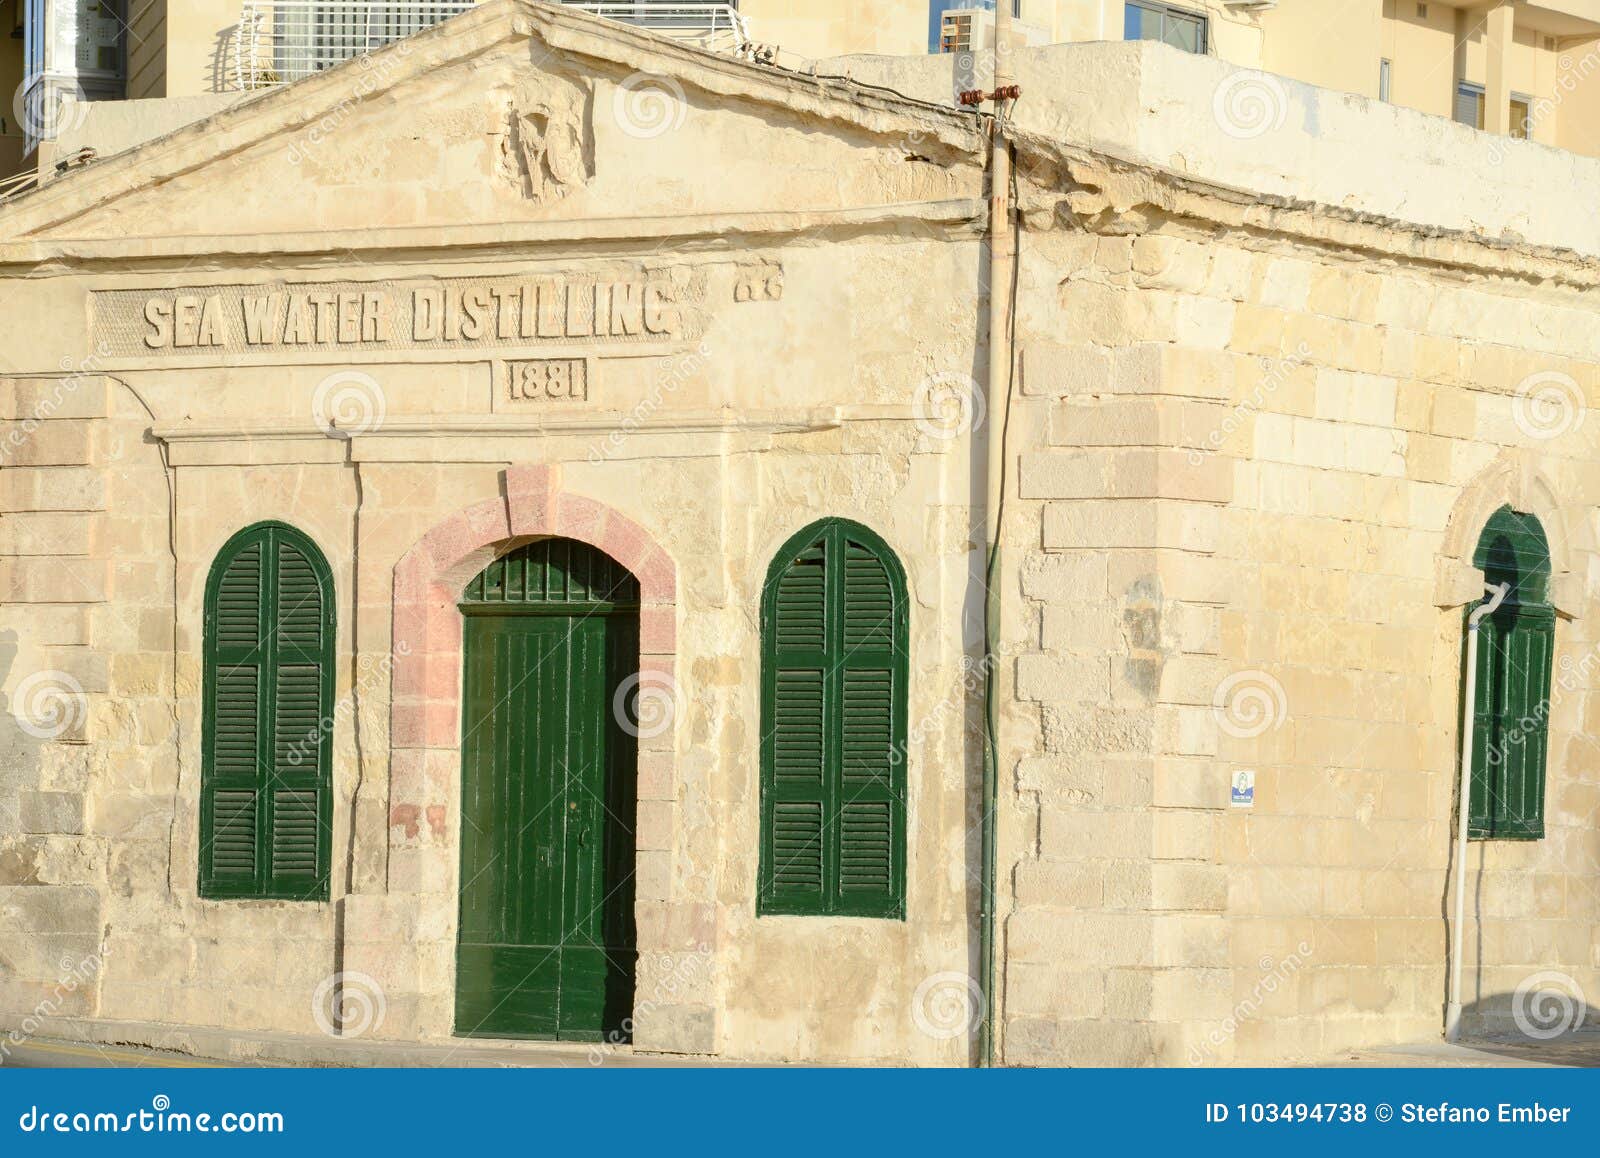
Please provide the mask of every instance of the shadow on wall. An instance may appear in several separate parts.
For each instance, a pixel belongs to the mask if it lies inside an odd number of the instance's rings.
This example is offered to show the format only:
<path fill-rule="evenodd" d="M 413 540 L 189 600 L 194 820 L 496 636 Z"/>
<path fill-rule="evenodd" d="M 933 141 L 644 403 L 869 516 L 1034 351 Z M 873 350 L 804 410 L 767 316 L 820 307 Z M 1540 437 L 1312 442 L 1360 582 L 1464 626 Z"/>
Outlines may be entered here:
<path fill-rule="evenodd" d="M 1476 1048 L 1494 1052 L 1516 1052 L 1565 1051 L 1581 1047 L 1592 1056 L 1588 1062 L 1574 1064 L 1600 1065 L 1600 1010 L 1590 1010 L 1581 986 L 1571 975 L 1555 970 L 1533 971 L 1514 991 L 1487 995 L 1463 1008 L 1462 1039 Z"/>
<path fill-rule="evenodd" d="M 235 58 L 238 47 L 236 40 L 239 29 L 237 24 L 220 29 L 211 56 L 210 70 L 206 91 L 217 93 L 234 91 L 237 86 L 235 82 Z"/>

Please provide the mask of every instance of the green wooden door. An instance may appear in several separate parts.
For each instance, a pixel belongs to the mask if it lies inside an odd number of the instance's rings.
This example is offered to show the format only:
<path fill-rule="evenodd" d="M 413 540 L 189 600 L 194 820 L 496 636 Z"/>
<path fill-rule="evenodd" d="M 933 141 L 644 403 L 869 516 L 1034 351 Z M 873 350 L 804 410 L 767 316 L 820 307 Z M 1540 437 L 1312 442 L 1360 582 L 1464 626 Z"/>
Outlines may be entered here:
<path fill-rule="evenodd" d="M 466 1035 L 589 1040 L 620 1037 L 632 1011 L 635 950 L 633 896 L 636 742 L 612 710 L 620 686 L 638 670 L 637 594 L 632 579 L 597 551 L 551 539 L 499 560 L 468 588 L 464 641 L 462 862 L 457 965 L 456 1030 Z"/>

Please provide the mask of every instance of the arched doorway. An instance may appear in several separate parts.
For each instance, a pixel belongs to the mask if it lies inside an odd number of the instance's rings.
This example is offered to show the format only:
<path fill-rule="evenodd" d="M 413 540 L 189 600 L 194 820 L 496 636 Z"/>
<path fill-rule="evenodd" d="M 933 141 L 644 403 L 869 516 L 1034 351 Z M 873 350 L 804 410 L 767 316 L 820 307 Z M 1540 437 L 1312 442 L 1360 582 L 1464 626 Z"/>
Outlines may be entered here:
<path fill-rule="evenodd" d="M 546 538 L 518 547 L 494 561 L 468 583 L 462 595 L 463 639 L 461 864 L 455 1026 L 461 1035 L 574 1040 L 619 1039 L 631 1015 L 636 955 L 634 901 L 637 729 L 624 711 L 638 677 L 640 596 L 637 578 L 599 549 L 565 538 Z"/>

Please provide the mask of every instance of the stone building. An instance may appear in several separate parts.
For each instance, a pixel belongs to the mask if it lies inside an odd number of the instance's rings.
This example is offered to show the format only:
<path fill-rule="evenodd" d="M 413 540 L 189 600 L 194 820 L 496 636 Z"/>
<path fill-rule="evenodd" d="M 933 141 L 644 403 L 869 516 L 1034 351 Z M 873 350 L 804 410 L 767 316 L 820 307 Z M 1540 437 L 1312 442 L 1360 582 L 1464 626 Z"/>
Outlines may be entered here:
<path fill-rule="evenodd" d="M 1600 0 L 1359 0 L 1332 9 L 1308 0 L 1012 0 L 1014 41 L 1023 46 L 1146 39 L 1256 69 L 1593 156 L 1600 152 Z M 0 197 L 8 179 L 48 178 L 87 149 L 109 153 L 221 110 L 258 91 L 292 82 L 469 10 L 481 0 L 105 0 L 85 8 L 81 0 L 0 0 L 0 24 L 12 37 L 0 40 L 0 92 L 14 94 L 10 110 L 0 110 Z M 551 0 L 708 48 L 764 59 L 799 72 L 841 55 L 949 53 L 966 62 L 993 50 L 996 0 L 805 0 L 635 0 L 627 4 Z"/>
<path fill-rule="evenodd" d="M 1598 978 L 1593 677 L 1597 342 L 1591 307 L 1600 235 L 1585 195 L 1600 162 L 1150 44 L 1064 45 L 1017 54 L 1014 356 L 1005 406 L 986 409 L 989 136 L 979 114 L 954 107 L 950 59 L 852 59 L 848 81 L 733 60 L 551 5 L 496 0 L 422 34 L 75 170 L 0 209 L 4 439 L 0 475 L 0 751 L 0 1027 L 37 1034 L 165 1043 L 196 1027 L 378 1040 L 561 1039 L 716 1058 L 972 1063 L 991 1041 L 1001 1065 L 1292 1059 L 1439 1034 L 1445 993 L 1464 609 L 1507 574 L 1516 596 L 1491 624 L 1469 873 L 1468 1026 L 1525 1025 L 1530 986 L 1557 987 L 1576 1018 Z M 987 454 L 1004 456 L 998 633 L 986 641 L 983 514 Z M 996 831 L 993 983 L 985 985 L 982 826 L 991 807 Z M 984 688 L 993 675 L 998 792 L 983 796 Z M 1241 122 L 1227 97 L 1245 83 L 1266 116 Z"/>

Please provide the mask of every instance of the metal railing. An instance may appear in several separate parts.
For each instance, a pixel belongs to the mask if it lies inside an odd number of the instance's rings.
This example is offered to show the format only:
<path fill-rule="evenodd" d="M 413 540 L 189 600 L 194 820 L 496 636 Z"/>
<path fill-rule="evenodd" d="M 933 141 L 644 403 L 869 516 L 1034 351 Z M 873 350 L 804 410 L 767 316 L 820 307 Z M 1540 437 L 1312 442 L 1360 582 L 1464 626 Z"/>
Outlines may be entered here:
<path fill-rule="evenodd" d="M 229 40 L 225 79 L 234 90 L 251 91 L 291 83 L 368 53 L 474 7 L 478 0 L 244 0 L 239 22 Z M 597 3 L 560 0 L 567 5 L 603 18 L 632 24 L 715 51 L 737 51 L 749 43 L 746 25 L 733 3 L 681 3 L 674 0 L 631 0 Z"/>
<path fill-rule="evenodd" d="M 681 3 L 674 0 L 634 0 L 630 2 L 586 2 L 582 0 L 559 0 L 563 4 L 603 18 L 631 24 L 678 39 L 689 41 L 709 50 L 730 52 L 739 50 L 749 43 L 748 26 L 734 3 Z"/>
<path fill-rule="evenodd" d="M 236 90 L 248 91 L 291 83 L 373 51 L 395 41 L 424 30 L 475 6 L 475 0 L 246 0 L 230 46 L 229 75 Z"/>

